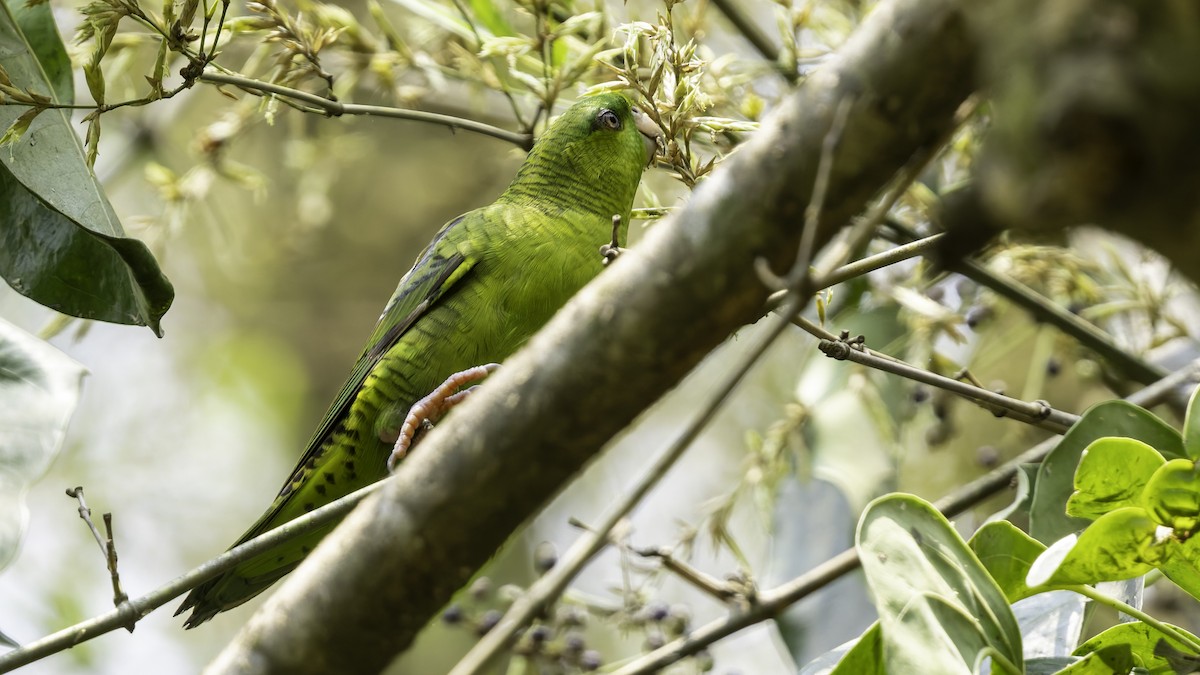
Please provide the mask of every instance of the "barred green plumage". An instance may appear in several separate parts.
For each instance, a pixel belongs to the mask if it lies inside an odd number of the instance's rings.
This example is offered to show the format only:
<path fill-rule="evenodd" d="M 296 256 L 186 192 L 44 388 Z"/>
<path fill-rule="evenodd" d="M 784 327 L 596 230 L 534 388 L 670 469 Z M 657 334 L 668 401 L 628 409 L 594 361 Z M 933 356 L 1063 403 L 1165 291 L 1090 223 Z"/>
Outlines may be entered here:
<path fill-rule="evenodd" d="M 542 326 L 567 300 L 603 268 L 599 248 L 611 240 L 613 216 L 622 217 L 619 239 L 623 241 L 640 174 L 652 156 L 656 132 L 647 118 L 619 93 L 582 98 L 559 117 L 533 148 L 511 185 L 493 204 L 458 217 L 443 228 L 399 284 L 354 368 L 273 504 L 239 540 L 238 545 L 384 476 L 391 443 L 410 406 L 455 372 L 508 357 Z M 190 628 L 257 595 L 300 563 L 333 525 L 274 548 L 202 584 L 189 594 L 176 614 L 192 609 L 184 625 Z"/>

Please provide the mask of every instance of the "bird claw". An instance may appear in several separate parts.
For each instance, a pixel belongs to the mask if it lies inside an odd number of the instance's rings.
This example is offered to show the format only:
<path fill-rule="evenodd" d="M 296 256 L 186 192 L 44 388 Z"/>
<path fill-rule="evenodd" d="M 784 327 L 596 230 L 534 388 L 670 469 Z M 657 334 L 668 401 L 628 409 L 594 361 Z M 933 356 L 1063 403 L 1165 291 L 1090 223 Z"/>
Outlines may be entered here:
<path fill-rule="evenodd" d="M 619 215 L 612 216 L 612 231 L 611 242 L 600 247 L 599 252 L 603 259 L 602 264 L 606 267 L 613 262 L 622 252 L 618 239 L 619 237 L 619 228 L 623 218 Z"/>
<path fill-rule="evenodd" d="M 388 473 L 394 472 L 396 466 L 416 443 L 419 432 L 433 429 L 433 420 L 442 417 L 451 409 L 465 400 L 474 386 L 461 390 L 463 386 L 482 380 L 499 368 L 499 364 L 489 363 L 452 374 L 440 385 L 429 394 L 418 401 L 410 408 L 400 429 L 392 451 L 387 461 Z"/>

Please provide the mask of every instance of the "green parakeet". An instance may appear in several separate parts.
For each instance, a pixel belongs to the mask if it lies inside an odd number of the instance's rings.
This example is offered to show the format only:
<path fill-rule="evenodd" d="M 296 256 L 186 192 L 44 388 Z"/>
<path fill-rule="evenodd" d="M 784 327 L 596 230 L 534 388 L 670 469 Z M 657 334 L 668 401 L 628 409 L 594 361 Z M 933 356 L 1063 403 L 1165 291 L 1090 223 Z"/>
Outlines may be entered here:
<path fill-rule="evenodd" d="M 401 280 L 349 376 L 272 505 L 239 540 L 239 544 L 388 475 L 385 464 L 409 408 L 453 374 L 509 356 L 537 331 L 564 303 L 603 268 L 600 248 L 613 239 L 614 216 L 620 216 L 618 240 L 623 241 L 641 173 L 652 159 L 658 133 L 652 122 L 621 94 L 604 94 L 581 99 L 564 112 L 537 141 L 512 183 L 494 203 L 454 219 L 441 230 Z M 297 566 L 334 525 L 330 525 L 276 547 L 193 589 L 176 614 L 192 609 L 185 626 L 191 628 L 254 597 Z"/>

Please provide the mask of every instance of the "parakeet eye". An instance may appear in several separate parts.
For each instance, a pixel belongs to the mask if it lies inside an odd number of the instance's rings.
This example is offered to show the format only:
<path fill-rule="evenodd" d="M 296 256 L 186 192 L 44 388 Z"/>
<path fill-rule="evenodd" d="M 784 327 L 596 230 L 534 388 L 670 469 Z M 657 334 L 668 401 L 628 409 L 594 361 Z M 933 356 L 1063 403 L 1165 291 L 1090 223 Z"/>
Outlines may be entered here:
<path fill-rule="evenodd" d="M 596 120 L 598 127 L 614 131 L 621 129 L 621 121 L 617 114 L 610 110 L 606 109 L 602 109 L 597 116 Z"/>

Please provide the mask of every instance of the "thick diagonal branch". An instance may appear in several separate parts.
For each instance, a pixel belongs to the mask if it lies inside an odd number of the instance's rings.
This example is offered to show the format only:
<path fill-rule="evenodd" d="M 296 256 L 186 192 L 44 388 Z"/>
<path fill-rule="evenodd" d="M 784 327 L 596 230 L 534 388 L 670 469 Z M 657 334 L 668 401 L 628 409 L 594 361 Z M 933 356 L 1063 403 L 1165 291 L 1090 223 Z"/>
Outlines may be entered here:
<path fill-rule="evenodd" d="M 823 246 L 919 150 L 946 136 L 958 107 L 972 90 L 972 50 L 958 6 L 948 0 L 903 0 L 881 3 L 836 59 L 786 99 L 756 136 L 703 185 L 684 209 L 661 224 L 578 296 L 486 385 L 435 429 L 385 488 L 359 506 L 254 616 L 230 646 L 209 668 L 209 673 L 377 673 L 515 530 L 565 485 L 616 434 L 680 379 L 734 330 L 760 317 L 768 293 L 754 271 L 754 260 L 764 257 L 775 270 L 787 269 L 799 246 L 800 230 L 825 138 L 839 100 L 854 99 L 834 162 L 816 243 Z"/>

